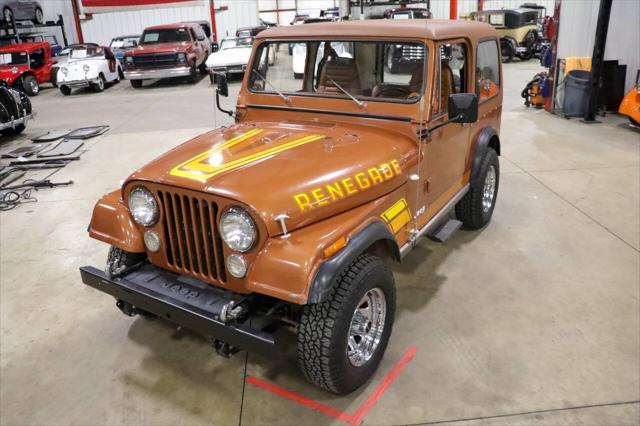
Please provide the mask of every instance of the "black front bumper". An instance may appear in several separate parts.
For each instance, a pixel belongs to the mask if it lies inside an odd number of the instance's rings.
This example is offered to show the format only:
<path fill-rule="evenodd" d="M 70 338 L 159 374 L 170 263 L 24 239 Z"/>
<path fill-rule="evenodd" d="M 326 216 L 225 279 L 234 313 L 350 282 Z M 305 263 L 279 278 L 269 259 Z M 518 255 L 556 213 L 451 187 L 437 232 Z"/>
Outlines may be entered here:
<path fill-rule="evenodd" d="M 213 287 L 203 282 L 183 276 L 147 264 L 121 277 L 111 279 L 101 270 L 88 266 L 80 268 L 83 283 L 110 295 L 135 307 L 151 313 L 199 333 L 206 337 L 224 342 L 237 348 L 266 353 L 272 353 L 276 341 L 272 334 L 251 327 L 249 318 L 245 317 L 243 322 L 236 321 L 225 323 L 220 318 L 223 306 L 232 300 L 237 299 L 238 295 Z"/>

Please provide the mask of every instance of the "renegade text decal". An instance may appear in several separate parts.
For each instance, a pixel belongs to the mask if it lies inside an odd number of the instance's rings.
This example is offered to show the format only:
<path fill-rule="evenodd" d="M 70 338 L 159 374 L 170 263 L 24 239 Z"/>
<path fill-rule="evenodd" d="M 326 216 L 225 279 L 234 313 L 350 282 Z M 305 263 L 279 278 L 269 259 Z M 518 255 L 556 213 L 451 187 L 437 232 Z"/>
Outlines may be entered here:
<path fill-rule="evenodd" d="M 312 189 L 308 192 L 296 194 L 293 197 L 298 206 L 301 211 L 309 210 L 326 205 L 355 194 L 382 183 L 395 177 L 401 174 L 402 171 L 397 159 L 392 160 L 381 164 L 377 167 L 373 167 L 366 170 L 322 186 Z"/>

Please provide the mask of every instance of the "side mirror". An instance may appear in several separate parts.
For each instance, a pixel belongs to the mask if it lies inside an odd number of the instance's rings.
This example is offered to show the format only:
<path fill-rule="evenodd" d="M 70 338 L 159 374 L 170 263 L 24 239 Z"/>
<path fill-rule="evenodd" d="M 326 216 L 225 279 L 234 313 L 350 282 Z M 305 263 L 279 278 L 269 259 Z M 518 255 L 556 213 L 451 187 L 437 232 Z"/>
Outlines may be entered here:
<path fill-rule="evenodd" d="M 449 96 L 448 107 L 448 112 L 449 118 L 458 123 L 475 123 L 478 118 L 478 95 L 471 93 L 461 93 L 459 94 L 453 94 Z"/>
<path fill-rule="evenodd" d="M 228 97 L 228 85 L 227 78 L 226 74 L 222 73 L 215 73 L 215 75 L 217 82 L 217 88 L 216 92 L 221 96 L 226 97 Z"/>

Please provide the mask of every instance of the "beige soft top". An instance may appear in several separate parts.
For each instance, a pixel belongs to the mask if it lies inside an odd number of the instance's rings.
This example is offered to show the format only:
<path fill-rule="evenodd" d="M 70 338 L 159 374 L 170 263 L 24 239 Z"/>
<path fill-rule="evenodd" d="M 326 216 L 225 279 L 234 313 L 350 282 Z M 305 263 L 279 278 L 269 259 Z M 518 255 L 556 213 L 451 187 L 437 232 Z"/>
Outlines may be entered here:
<path fill-rule="evenodd" d="M 395 38 L 432 39 L 436 40 L 463 37 L 475 40 L 486 37 L 497 37 L 497 33 L 493 27 L 485 23 L 470 21 L 432 20 L 434 19 L 399 20 L 377 19 L 371 20 L 345 21 L 281 26 L 268 29 L 258 34 L 256 39 L 277 38 L 284 38 L 289 39 L 313 37 L 325 37 L 334 39 L 338 37 L 368 37 L 380 39 Z"/>

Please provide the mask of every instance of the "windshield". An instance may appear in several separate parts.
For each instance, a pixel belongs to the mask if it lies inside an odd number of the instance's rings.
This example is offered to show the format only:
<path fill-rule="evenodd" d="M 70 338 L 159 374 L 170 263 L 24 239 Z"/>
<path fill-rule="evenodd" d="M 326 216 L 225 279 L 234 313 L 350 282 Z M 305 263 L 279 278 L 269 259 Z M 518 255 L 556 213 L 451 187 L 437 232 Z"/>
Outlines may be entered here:
<path fill-rule="evenodd" d="M 98 57 L 103 55 L 104 53 L 102 48 L 96 47 L 90 46 L 92 47 L 83 47 L 73 48 L 70 53 L 70 59 L 83 59 L 93 57 Z"/>
<path fill-rule="evenodd" d="M 136 38 L 114 39 L 111 42 L 109 46 L 112 49 L 130 48 L 135 47 L 137 46 L 137 42 L 138 38 L 136 36 Z"/>
<path fill-rule="evenodd" d="M 254 92 L 281 93 L 296 96 L 336 97 L 350 99 L 375 100 L 413 103 L 418 101 L 424 92 L 423 77 L 425 72 L 426 48 L 423 44 L 415 42 L 385 42 L 341 41 L 337 40 L 327 41 L 304 41 L 268 42 L 262 43 L 254 61 L 249 78 L 249 89 Z M 288 54 L 290 44 L 292 48 L 292 55 Z"/>
<path fill-rule="evenodd" d="M 29 60 L 29 56 L 27 52 L 13 52 L 11 53 L 6 53 L 0 54 L 0 65 L 19 65 L 28 64 Z"/>
<path fill-rule="evenodd" d="M 235 39 L 226 39 L 222 40 L 220 47 L 221 50 L 238 47 L 252 47 L 253 43 L 253 38 L 237 38 Z"/>
<path fill-rule="evenodd" d="M 145 31 L 142 37 L 142 44 L 171 43 L 183 42 L 187 42 L 191 41 L 191 39 L 188 30 L 185 28 L 178 28 L 176 29 L 165 29 L 151 30 Z"/>

